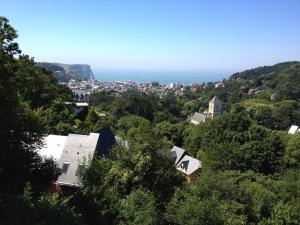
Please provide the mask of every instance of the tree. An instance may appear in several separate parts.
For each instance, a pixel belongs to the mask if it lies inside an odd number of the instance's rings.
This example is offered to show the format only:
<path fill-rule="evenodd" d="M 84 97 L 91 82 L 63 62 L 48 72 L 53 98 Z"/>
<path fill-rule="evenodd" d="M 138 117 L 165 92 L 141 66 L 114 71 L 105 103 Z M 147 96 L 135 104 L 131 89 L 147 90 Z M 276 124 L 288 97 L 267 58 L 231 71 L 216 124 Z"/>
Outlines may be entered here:
<path fill-rule="evenodd" d="M 165 121 L 166 122 L 163 122 L 156 124 L 155 129 L 156 134 L 160 137 L 165 137 L 174 145 L 181 146 L 183 141 L 183 138 L 182 133 L 184 128 L 182 124 L 181 123 L 173 124 L 170 123 Z"/>
<path fill-rule="evenodd" d="M 0 192 L 11 192 L 18 193 L 23 190 L 24 184 L 30 181 L 34 184 L 33 189 L 41 191 L 40 186 L 44 188 L 57 178 L 59 174 L 54 163 L 55 162 L 45 161 L 39 156 L 35 150 L 40 146 L 42 133 L 44 129 L 41 118 L 30 106 L 31 101 L 25 97 L 19 88 L 21 85 L 19 81 L 20 74 L 17 55 L 20 51 L 17 43 L 13 41 L 17 36 L 16 31 L 9 25 L 9 21 L 6 18 L 0 17 L 0 102 L 1 106 L 0 113 L 0 118 L 2 118 L 0 125 L 0 138 L 2 145 L 0 152 Z M 36 186 L 39 180 L 40 184 Z M 32 96 L 32 100 L 36 97 Z"/>
<path fill-rule="evenodd" d="M 98 114 L 96 113 L 94 109 L 90 109 L 92 110 L 89 110 L 88 114 L 85 120 L 88 126 L 92 128 L 97 122 L 99 118 Z"/>
<path fill-rule="evenodd" d="M 127 133 L 130 129 L 139 127 L 141 125 L 145 124 L 149 125 L 151 123 L 148 120 L 140 116 L 134 115 L 128 115 L 123 117 L 118 120 L 117 127 L 118 130 L 123 132 L 126 136 Z"/>
<path fill-rule="evenodd" d="M 132 221 L 130 209 L 137 204 L 136 200 L 140 195 L 151 200 L 153 195 L 159 204 L 157 207 L 158 211 L 163 211 L 166 203 L 171 197 L 177 186 L 181 186 L 185 178 L 177 173 L 169 154 L 169 148 L 165 152 L 162 147 L 162 143 L 158 140 L 148 124 L 144 124 L 138 127 L 138 132 L 132 136 L 127 147 L 120 144 L 114 147 L 109 158 L 94 158 L 83 174 L 83 188 L 78 196 L 76 203 L 84 213 L 83 217 L 91 224 L 113 224 L 117 217 L 119 210 L 122 209 L 123 221 L 125 224 L 128 216 L 128 222 L 133 223 L 137 221 Z M 139 221 L 142 220 L 142 215 L 152 215 L 153 210 L 151 210 L 145 214 L 139 212 Z M 142 188 L 143 192 L 131 192 Z M 151 221 L 155 218 L 150 219 L 145 217 L 145 221 Z M 127 203 L 129 208 L 124 208 Z M 149 205 L 154 205 L 150 201 Z M 122 202 L 121 199 L 127 199 Z"/>
<path fill-rule="evenodd" d="M 22 224 L 41 225 L 39 224 L 50 225 L 56 224 L 59 225 L 85 225 L 81 220 L 80 215 L 75 212 L 74 208 L 70 207 L 69 203 L 71 198 L 62 198 L 57 194 L 44 194 L 36 199 L 34 196 L 29 184 L 27 184 L 23 194 L 16 196 L 14 195 L 0 194 L 0 208 L 1 224 L 17 225 Z"/>
<path fill-rule="evenodd" d="M 154 196 L 149 192 L 145 192 L 139 189 L 138 190 L 132 191 L 126 198 L 121 201 L 120 217 L 121 223 L 119 224 L 130 225 L 141 225 L 139 224 L 151 225 L 158 224 L 158 215 L 156 211 L 156 206 Z"/>
<path fill-rule="evenodd" d="M 64 85 L 59 85 L 53 75 L 49 72 L 41 68 L 36 66 L 33 59 L 26 55 L 21 55 L 17 61 L 17 69 L 16 74 L 17 80 L 16 84 L 18 92 L 22 97 L 22 99 L 28 103 L 32 109 L 35 109 L 42 106 L 49 106 L 53 100 L 59 98 L 65 101 L 69 100 L 71 96 L 71 91 Z"/>
<path fill-rule="evenodd" d="M 10 26 L 9 21 L 8 19 L 4 17 L 0 17 L 0 51 L 1 57 L 7 56 L 7 58 L 11 58 L 12 56 L 21 52 L 17 43 L 12 41 L 17 38 L 17 34 L 14 28 Z"/>
<path fill-rule="evenodd" d="M 210 122 L 201 124 L 184 132 L 189 132 L 188 136 L 185 139 L 185 148 L 195 156 L 200 149 L 205 155 L 207 160 L 206 164 L 211 166 L 216 169 L 229 169 L 246 171 L 250 169 L 254 171 L 266 174 L 272 174 L 281 170 L 283 165 L 283 160 L 284 144 L 280 135 L 262 126 L 255 124 L 249 117 L 246 112 L 242 111 L 241 112 L 231 113 L 215 119 Z"/>
<path fill-rule="evenodd" d="M 287 203 L 285 204 L 281 201 L 277 203 L 272 212 L 272 215 L 268 222 L 269 224 L 276 225 L 296 225 L 300 223 L 299 213 L 296 208 L 293 204 L 289 204 Z"/>
<path fill-rule="evenodd" d="M 218 201 L 214 198 L 200 199 L 194 196 L 182 194 L 177 193 L 173 199 L 172 199 L 167 208 L 166 218 L 168 222 L 172 224 L 185 225 L 218 225 L 224 224 L 223 218 L 222 218 L 220 205 Z"/>
<path fill-rule="evenodd" d="M 288 141 L 284 157 L 284 159 L 286 167 L 291 168 L 299 168 L 300 166 L 300 135 L 298 134 L 294 134 L 296 135 L 291 136 Z"/>

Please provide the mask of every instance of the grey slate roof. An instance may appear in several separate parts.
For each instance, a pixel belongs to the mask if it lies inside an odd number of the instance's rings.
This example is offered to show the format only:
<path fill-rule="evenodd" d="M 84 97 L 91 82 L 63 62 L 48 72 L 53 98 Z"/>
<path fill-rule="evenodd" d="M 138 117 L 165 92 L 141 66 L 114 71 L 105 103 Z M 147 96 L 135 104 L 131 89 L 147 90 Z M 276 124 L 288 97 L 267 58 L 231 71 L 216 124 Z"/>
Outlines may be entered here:
<path fill-rule="evenodd" d="M 52 158 L 57 161 L 59 159 L 60 159 L 67 140 L 68 136 L 54 135 L 49 135 L 44 137 L 43 137 L 42 141 L 44 145 L 38 149 L 38 152 L 41 156 L 49 158 Z"/>
<path fill-rule="evenodd" d="M 58 161 L 59 168 L 62 168 L 64 163 L 69 163 L 67 171 L 62 173 L 58 178 L 57 183 L 65 185 L 74 186 L 80 186 L 80 181 L 77 175 L 77 171 L 79 166 L 84 164 L 86 162 L 91 158 L 92 158 L 95 152 L 99 138 L 99 133 L 92 133 L 89 135 L 85 135 L 69 134 L 64 148 L 61 157 Z"/>
<path fill-rule="evenodd" d="M 187 155 L 186 155 L 180 160 L 181 161 L 177 164 L 176 169 L 182 172 L 187 175 L 189 175 L 193 173 L 199 169 L 200 168 L 202 168 L 202 164 L 199 160 L 194 158 Z"/>
<path fill-rule="evenodd" d="M 181 160 L 185 153 L 185 150 L 176 146 L 172 146 L 174 147 L 171 150 L 171 156 L 175 161 L 175 165 L 177 165 L 180 160 Z"/>
<path fill-rule="evenodd" d="M 191 120 L 193 120 L 197 122 L 204 122 L 206 118 L 206 115 L 198 112 L 195 112 L 193 116 L 192 115 Z"/>

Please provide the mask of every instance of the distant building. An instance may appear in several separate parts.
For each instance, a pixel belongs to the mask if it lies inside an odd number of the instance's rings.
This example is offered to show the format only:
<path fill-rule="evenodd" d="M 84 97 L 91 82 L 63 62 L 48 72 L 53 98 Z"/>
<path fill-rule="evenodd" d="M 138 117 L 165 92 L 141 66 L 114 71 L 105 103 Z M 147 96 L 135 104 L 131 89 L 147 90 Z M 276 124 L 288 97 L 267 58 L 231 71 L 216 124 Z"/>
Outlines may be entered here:
<path fill-rule="evenodd" d="M 214 96 L 209 102 L 209 106 L 207 110 L 206 110 L 202 113 L 199 112 L 195 112 L 190 118 L 190 122 L 197 125 L 210 119 L 216 118 L 218 116 L 222 115 L 223 111 L 222 103 L 217 96 Z"/>
<path fill-rule="evenodd" d="M 223 111 L 222 103 L 217 96 L 215 96 L 209 101 L 208 116 L 208 117 L 213 118 L 217 117 L 218 116 L 222 115 Z"/>
<path fill-rule="evenodd" d="M 72 105 L 73 109 L 73 113 L 76 114 L 77 114 L 85 110 L 87 111 L 89 107 L 89 103 L 87 102 L 64 102 L 65 105 Z"/>
<path fill-rule="evenodd" d="M 197 125 L 201 123 L 201 122 L 205 122 L 207 117 L 206 115 L 198 112 L 195 112 L 192 117 L 191 116 L 190 122 Z"/>
<path fill-rule="evenodd" d="M 72 94 L 72 98 L 73 100 L 71 101 L 78 102 L 89 102 L 90 100 L 90 93 L 84 90 L 77 89 L 73 89 Z M 87 83 L 86 85 L 88 85 Z M 87 86 L 86 88 L 88 88 Z"/>
<path fill-rule="evenodd" d="M 289 134 L 296 134 L 298 131 L 300 134 L 300 130 L 298 126 L 294 125 L 292 125 L 289 130 L 288 133 Z"/>
<path fill-rule="evenodd" d="M 191 86 L 191 90 L 192 92 L 196 92 L 200 87 L 201 86 L 197 83 L 193 83 Z"/>
<path fill-rule="evenodd" d="M 225 85 L 226 84 L 222 81 L 220 82 L 219 82 L 215 84 L 215 88 L 224 87 Z"/>
<path fill-rule="evenodd" d="M 175 159 L 174 160 L 176 169 L 181 172 L 185 175 L 187 180 L 189 183 L 193 181 L 195 178 L 200 168 L 201 169 L 202 168 L 202 164 L 199 160 L 194 158 L 187 155 L 185 150 L 176 146 L 174 146 L 171 150 L 171 158 Z"/>
<path fill-rule="evenodd" d="M 159 86 L 159 82 L 157 81 L 151 81 L 151 86 L 154 87 L 158 87 Z"/>
<path fill-rule="evenodd" d="M 254 88 L 250 88 L 248 91 L 248 95 L 253 95 L 257 93 L 258 89 Z"/>

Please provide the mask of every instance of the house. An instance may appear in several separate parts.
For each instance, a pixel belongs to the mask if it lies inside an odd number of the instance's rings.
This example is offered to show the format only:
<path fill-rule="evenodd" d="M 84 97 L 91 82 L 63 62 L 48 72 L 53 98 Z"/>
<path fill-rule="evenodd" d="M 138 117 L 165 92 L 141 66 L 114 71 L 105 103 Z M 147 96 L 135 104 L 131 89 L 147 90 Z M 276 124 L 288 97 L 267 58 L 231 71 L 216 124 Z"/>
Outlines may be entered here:
<path fill-rule="evenodd" d="M 51 157 L 57 162 L 58 166 L 62 170 L 62 174 L 60 175 L 55 183 L 56 187 L 56 190 L 62 187 L 77 187 L 81 185 L 79 178 L 79 172 L 85 163 L 97 153 L 97 146 L 99 146 L 100 134 L 98 133 L 91 133 L 87 135 L 69 134 L 68 136 L 52 135 L 48 135 L 43 139 L 44 145 L 43 147 L 39 149 L 39 155 L 46 157 Z"/>
<path fill-rule="evenodd" d="M 76 114 L 77 114 L 85 110 L 87 111 L 89 107 L 89 103 L 87 102 L 64 102 L 65 105 L 71 105 L 73 108 L 73 113 Z"/>
<path fill-rule="evenodd" d="M 79 179 L 79 175 L 80 169 L 82 169 L 85 163 L 94 156 L 99 138 L 100 135 L 97 133 L 90 133 L 90 135 L 69 134 L 64 148 L 61 156 L 58 161 L 58 165 L 62 170 L 62 174 L 58 178 L 56 183 L 60 185 L 71 186 L 80 186 L 81 184 Z"/>
<path fill-rule="evenodd" d="M 199 160 L 194 158 L 187 155 L 185 155 L 176 166 L 176 169 L 181 172 L 185 174 L 188 182 L 190 183 L 191 182 L 194 180 L 197 174 L 198 170 L 202 168 L 202 164 Z"/>
<path fill-rule="evenodd" d="M 252 95 L 257 93 L 258 89 L 254 88 L 250 88 L 248 91 L 248 95 Z"/>
<path fill-rule="evenodd" d="M 224 87 L 225 87 L 225 84 L 222 80 L 221 82 L 215 83 L 215 88 Z"/>
<path fill-rule="evenodd" d="M 175 165 L 177 165 L 181 159 L 182 159 L 185 154 L 185 150 L 176 146 L 173 146 L 172 150 L 171 148 L 171 158 L 174 159 L 175 163 Z"/>
<path fill-rule="evenodd" d="M 292 125 L 289 130 L 288 133 L 289 134 L 297 134 L 295 133 L 300 132 L 300 130 L 298 126 L 294 125 Z"/>
<path fill-rule="evenodd" d="M 78 89 L 73 89 L 72 96 L 72 101 L 77 102 L 90 102 L 90 93 L 84 90 Z"/>
<path fill-rule="evenodd" d="M 199 160 L 194 158 L 187 155 L 185 150 L 176 146 L 172 146 L 174 147 L 171 150 L 171 158 L 174 159 L 175 166 L 177 170 L 181 172 L 185 175 L 187 180 L 189 183 L 193 181 L 197 174 L 200 168 L 201 169 L 202 168 L 202 164 Z"/>
<path fill-rule="evenodd" d="M 62 171 L 62 173 L 55 182 L 52 187 L 53 191 L 57 192 L 58 191 L 69 189 L 73 187 L 77 187 L 81 185 L 79 177 L 79 173 L 84 164 L 96 155 L 104 157 L 108 156 L 110 150 L 116 143 L 120 141 L 118 137 L 114 135 L 110 128 L 106 127 L 101 129 L 95 133 L 90 133 L 89 135 L 69 134 L 68 136 L 56 135 L 49 135 L 44 137 L 42 141 L 44 144 L 37 152 L 42 156 L 48 158 L 53 158 L 55 162 L 57 162 L 58 166 Z M 121 144 L 128 148 L 128 141 L 123 141 Z"/>
<path fill-rule="evenodd" d="M 216 96 L 215 96 L 209 101 L 208 116 L 208 117 L 212 118 L 212 119 L 218 116 L 222 115 L 223 111 L 222 103 L 218 97 Z"/>
<path fill-rule="evenodd" d="M 197 125 L 201 123 L 201 122 L 205 122 L 207 117 L 206 115 L 198 112 L 195 112 L 192 117 L 191 116 L 190 122 Z"/>

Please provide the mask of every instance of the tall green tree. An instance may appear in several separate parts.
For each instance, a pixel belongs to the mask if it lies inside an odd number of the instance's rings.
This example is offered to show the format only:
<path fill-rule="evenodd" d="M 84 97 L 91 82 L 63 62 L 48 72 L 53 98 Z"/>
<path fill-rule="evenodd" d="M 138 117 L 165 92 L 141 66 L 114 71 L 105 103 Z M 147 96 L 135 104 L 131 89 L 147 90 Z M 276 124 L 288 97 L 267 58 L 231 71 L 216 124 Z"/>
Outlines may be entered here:
<path fill-rule="evenodd" d="M 156 211 L 156 205 L 154 195 L 149 192 L 145 192 L 141 190 L 137 189 L 139 190 L 132 191 L 126 198 L 121 201 L 120 218 L 121 221 L 120 224 L 129 225 L 141 225 L 139 224 L 151 225 L 158 224 L 158 215 Z"/>
<path fill-rule="evenodd" d="M 43 127 L 40 118 L 37 114 L 30 106 L 31 101 L 27 100 L 23 94 L 19 89 L 20 85 L 19 78 L 18 54 L 21 52 L 18 47 L 18 44 L 14 41 L 17 36 L 16 31 L 10 25 L 8 19 L 0 16 L 0 103 L 2 107 L 0 109 L 0 138 L 2 145 L 0 152 L 0 192 L 20 192 L 26 182 L 30 181 L 36 185 L 39 181 L 41 186 L 34 186 L 33 188 L 43 187 L 47 184 L 56 179 L 60 172 L 56 168 L 54 162 L 45 162 L 40 158 L 35 150 L 40 144 L 40 139 L 42 135 Z"/>

